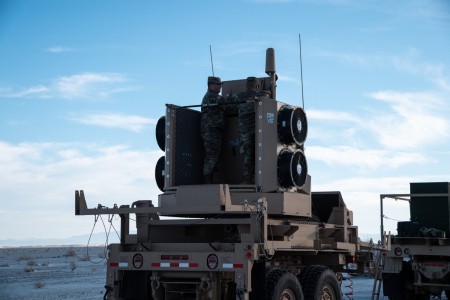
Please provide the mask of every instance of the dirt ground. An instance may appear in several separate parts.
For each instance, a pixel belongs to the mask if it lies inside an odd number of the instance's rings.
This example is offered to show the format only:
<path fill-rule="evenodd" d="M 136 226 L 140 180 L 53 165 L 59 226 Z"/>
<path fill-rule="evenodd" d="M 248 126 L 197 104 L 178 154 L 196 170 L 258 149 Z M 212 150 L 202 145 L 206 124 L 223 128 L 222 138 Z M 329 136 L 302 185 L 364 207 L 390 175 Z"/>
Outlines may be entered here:
<path fill-rule="evenodd" d="M 41 247 L 33 248 L 22 247 L 18 248 L 0 248 L 0 299 L 25 299 L 29 300 L 38 299 L 103 299 L 106 265 L 104 258 L 104 247 L 90 247 L 88 256 L 86 247 Z"/>
<path fill-rule="evenodd" d="M 24 299 L 28 300 L 69 299 L 103 299 L 106 269 L 105 251 L 104 247 L 36 247 L 0 248 L 0 300 L 12 299 L 17 300 Z M 362 276 L 358 276 L 343 281 L 342 285 L 343 299 L 351 300 L 371 299 L 373 279 Z"/>

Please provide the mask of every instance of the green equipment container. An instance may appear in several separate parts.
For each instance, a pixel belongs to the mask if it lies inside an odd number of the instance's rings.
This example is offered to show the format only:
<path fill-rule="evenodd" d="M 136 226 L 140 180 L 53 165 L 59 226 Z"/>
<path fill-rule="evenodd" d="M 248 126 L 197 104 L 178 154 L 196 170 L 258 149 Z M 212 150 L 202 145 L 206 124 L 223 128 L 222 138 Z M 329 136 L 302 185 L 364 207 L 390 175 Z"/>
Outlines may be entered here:
<path fill-rule="evenodd" d="M 430 182 L 428 183 L 410 183 L 410 191 L 411 195 L 410 209 L 411 221 L 418 223 L 419 227 L 433 228 L 445 231 L 447 237 L 450 236 L 450 182 Z M 436 194 L 441 194 L 438 196 L 433 196 Z M 424 196 L 417 196 L 420 194 Z"/>

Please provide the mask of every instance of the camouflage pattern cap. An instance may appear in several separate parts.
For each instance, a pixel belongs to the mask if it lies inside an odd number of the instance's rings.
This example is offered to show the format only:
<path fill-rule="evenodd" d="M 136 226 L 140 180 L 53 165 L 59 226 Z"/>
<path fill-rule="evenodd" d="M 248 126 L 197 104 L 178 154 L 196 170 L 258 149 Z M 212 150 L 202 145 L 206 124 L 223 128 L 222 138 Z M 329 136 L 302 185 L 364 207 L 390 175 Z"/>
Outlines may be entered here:
<path fill-rule="evenodd" d="M 218 77 L 209 76 L 208 79 L 208 84 L 211 83 L 213 83 L 222 84 L 221 79 Z"/>
<path fill-rule="evenodd" d="M 247 83 L 252 83 L 257 84 L 259 83 L 257 78 L 255 77 L 247 77 Z"/>

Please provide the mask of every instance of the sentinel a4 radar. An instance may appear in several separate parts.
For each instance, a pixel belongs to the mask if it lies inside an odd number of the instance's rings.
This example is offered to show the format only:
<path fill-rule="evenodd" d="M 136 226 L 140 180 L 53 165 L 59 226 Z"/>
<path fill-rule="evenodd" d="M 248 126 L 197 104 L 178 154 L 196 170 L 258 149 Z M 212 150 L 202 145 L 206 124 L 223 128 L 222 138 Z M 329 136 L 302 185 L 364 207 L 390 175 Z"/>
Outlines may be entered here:
<path fill-rule="evenodd" d="M 282 201 L 278 209 L 273 209 L 273 214 L 289 214 L 311 216 L 309 208 L 300 213 L 295 205 L 284 206 L 288 202 L 299 201 L 310 208 L 310 193 L 311 179 L 308 173 L 307 161 L 304 152 L 304 144 L 307 136 L 308 126 L 306 114 L 302 108 L 276 99 L 276 78 L 274 50 L 269 48 L 266 54 L 266 77 L 258 77 L 260 89 L 255 97 L 246 101 L 253 103 L 255 110 L 255 145 L 254 174 L 251 184 L 243 184 L 244 172 L 244 157 L 239 129 L 239 119 L 236 106 L 231 103 L 223 106 L 225 113 L 225 125 L 219 158 L 212 179 L 213 184 L 227 185 L 231 194 L 232 204 L 238 204 L 244 199 L 266 197 L 267 201 Z M 203 175 L 204 146 L 201 134 L 201 111 L 193 106 L 183 107 L 171 104 L 166 104 L 166 115 L 160 118 L 156 127 L 156 140 L 161 149 L 165 152 L 156 165 L 155 176 L 157 184 L 163 193 L 159 198 L 160 206 L 191 207 L 198 197 L 193 196 L 188 201 L 186 196 L 179 193 L 179 187 L 191 186 L 193 193 L 202 193 Z M 222 87 L 222 94 L 227 100 L 246 90 L 246 78 L 235 80 L 224 80 Z"/>

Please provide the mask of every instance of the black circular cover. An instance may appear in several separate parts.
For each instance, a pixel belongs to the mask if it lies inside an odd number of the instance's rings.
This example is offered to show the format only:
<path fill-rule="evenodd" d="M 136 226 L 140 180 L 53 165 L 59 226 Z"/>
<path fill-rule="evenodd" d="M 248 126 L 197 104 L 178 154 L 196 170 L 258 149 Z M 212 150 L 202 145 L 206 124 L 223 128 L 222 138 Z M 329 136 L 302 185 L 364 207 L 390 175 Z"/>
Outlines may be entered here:
<path fill-rule="evenodd" d="M 165 170 L 165 156 L 162 156 L 158 161 L 155 168 L 155 178 L 158 188 L 162 191 L 164 191 Z"/>
<path fill-rule="evenodd" d="M 307 167 L 306 157 L 301 150 L 297 150 L 293 152 L 287 149 L 283 149 L 280 153 L 278 157 L 278 180 L 281 187 L 286 188 L 296 187 L 299 188 L 305 184 L 306 178 L 308 172 Z"/>
<path fill-rule="evenodd" d="M 163 116 L 158 120 L 156 127 L 156 131 L 155 136 L 156 134 L 156 140 L 158 145 L 162 151 L 165 151 L 165 128 L 166 118 L 167 117 Z"/>
<path fill-rule="evenodd" d="M 295 142 L 297 145 L 301 146 L 304 142 L 306 140 L 308 127 L 306 115 L 303 109 L 299 107 L 294 108 L 287 105 L 283 105 L 280 109 L 278 113 L 278 130 L 280 141 L 284 144 L 289 145 Z"/>

